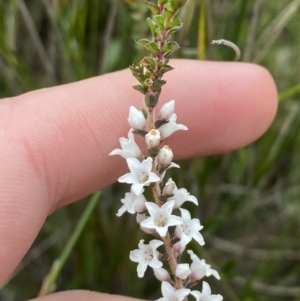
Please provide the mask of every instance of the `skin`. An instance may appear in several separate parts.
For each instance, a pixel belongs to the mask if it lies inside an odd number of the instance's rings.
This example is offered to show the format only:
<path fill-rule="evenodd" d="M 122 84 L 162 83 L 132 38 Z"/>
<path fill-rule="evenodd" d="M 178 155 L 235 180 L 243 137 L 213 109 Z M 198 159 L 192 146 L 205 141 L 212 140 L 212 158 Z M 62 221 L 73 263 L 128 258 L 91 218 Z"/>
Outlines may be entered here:
<path fill-rule="evenodd" d="M 130 104 L 142 108 L 142 95 L 130 87 L 137 83 L 128 69 L 66 85 L 34 91 L 20 96 L 0 100 L 0 263 L 0 283 L 3 284 L 33 243 L 47 216 L 58 208 L 81 198 L 116 181 L 118 177 L 128 171 L 125 160 L 118 156 L 107 156 L 112 149 L 119 147 L 118 138 L 127 136 L 129 128 L 127 121 Z M 190 130 L 177 132 L 165 142 L 173 149 L 176 159 L 180 159 L 227 152 L 244 146 L 254 141 L 266 131 L 275 116 L 277 105 L 277 94 L 274 81 L 266 69 L 252 64 L 235 63 L 204 62 L 185 60 L 175 60 L 170 63 L 176 69 L 164 76 L 168 82 L 161 95 L 160 105 L 172 99 L 176 101 L 175 110 L 178 117 L 177 122 L 186 125 Z M 81 291 L 73 291 L 53 294 L 36 300 L 43 301 L 91 300 L 129 301 L 134 299 Z"/>

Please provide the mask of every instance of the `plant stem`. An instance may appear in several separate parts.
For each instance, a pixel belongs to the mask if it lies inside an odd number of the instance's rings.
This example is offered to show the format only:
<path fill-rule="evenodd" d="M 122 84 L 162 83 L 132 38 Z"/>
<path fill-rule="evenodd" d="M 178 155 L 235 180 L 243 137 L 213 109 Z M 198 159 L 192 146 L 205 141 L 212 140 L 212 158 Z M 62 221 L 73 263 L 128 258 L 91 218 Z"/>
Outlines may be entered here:
<path fill-rule="evenodd" d="M 174 276 L 175 282 L 175 287 L 176 289 L 180 289 L 183 288 L 182 282 L 180 278 L 176 277 L 175 274 L 177 266 L 177 262 L 172 249 L 172 244 L 170 238 L 169 231 L 166 236 L 163 239 L 165 246 L 166 251 L 168 255 L 168 261 L 172 272 Z"/>

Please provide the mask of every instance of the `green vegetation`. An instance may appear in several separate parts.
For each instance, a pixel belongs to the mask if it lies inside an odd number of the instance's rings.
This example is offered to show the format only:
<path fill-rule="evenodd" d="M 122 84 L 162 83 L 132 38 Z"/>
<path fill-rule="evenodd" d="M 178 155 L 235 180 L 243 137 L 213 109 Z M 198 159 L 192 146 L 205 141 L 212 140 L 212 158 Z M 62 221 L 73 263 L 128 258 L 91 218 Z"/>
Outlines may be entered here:
<path fill-rule="evenodd" d="M 242 52 L 242 60 L 260 64 L 268 68 L 274 77 L 280 94 L 279 112 L 273 125 L 260 140 L 245 148 L 228 154 L 181 162 L 184 173 L 176 173 L 172 176 L 200 200 L 200 218 L 205 227 L 204 235 L 207 245 L 205 249 L 192 245 L 201 256 L 209 260 L 222 275 L 222 281 L 209 280 L 215 291 L 223 294 L 226 301 L 283 301 L 300 300 L 300 87 L 300 22 L 300 0 L 295 0 L 190 0 L 182 10 L 183 29 L 174 36 L 182 48 L 176 55 L 182 57 L 226 61 L 234 59 L 234 51 L 224 46 L 209 45 L 211 40 L 223 38 L 239 45 Z M 145 51 L 134 44 L 134 40 L 149 36 L 146 18 L 149 12 L 142 0 L 42 0 L 38 1 L 8 0 L 0 2 L 0 97 L 11 96 L 35 89 L 78 80 L 127 67 L 135 60 L 140 60 Z M 134 296 L 141 298 L 153 299 L 161 288 L 149 271 L 141 282 L 137 280 L 136 267 L 129 259 L 129 251 L 135 248 L 141 234 L 132 216 L 115 217 L 126 188 L 117 184 L 104 190 L 95 210 L 91 213 L 83 231 L 61 271 L 56 283 L 58 291 L 79 288 Z M 9 281 L 0 292 L 0 300 L 17 301 L 32 298 L 38 295 L 43 281 L 48 274 L 54 261 L 60 256 L 76 226 L 87 203 L 82 201 L 60 209 L 49 217 L 35 243 Z"/>

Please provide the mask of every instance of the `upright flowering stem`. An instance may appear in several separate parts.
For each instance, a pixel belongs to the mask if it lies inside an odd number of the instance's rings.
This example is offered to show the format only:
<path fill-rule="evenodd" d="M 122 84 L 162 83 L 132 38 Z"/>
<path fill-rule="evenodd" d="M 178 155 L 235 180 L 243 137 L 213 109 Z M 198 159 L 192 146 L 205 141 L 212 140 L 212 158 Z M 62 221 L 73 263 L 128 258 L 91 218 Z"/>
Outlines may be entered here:
<path fill-rule="evenodd" d="M 174 255 L 172 248 L 172 246 L 169 233 L 167 233 L 166 237 L 163 238 L 164 243 L 166 251 L 166 252 L 168 255 L 168 261 L 173 275 L 175 275 L 177 266 L 177 261 Z M 176 289 L 180 289 L 184 287 L 183 286 L 181 279 L 175 276 L 175 285 L 174 285 Z"/>
<path fill-rule="evenodd" d="M 180 167 L 173 160 L 173 151 L 168 145 L 164 145 L 166 139 L 178 130 L 187 130 L 186 126 L 177 123 L 177 116 L 175 112 L 175 101 L 171 100 L 162 106 L 156 119 L 155 111 L 161 92 L 162 86 L 167 82 L 161 79 L 165 73 L 173 69 L 168 63 L 168 56 L 179 48 L 178 44 L 170 39 L 172 34 L 182 27 L 181 21 L 177 18 L 179 9 L 184 5 L 187 0 L 157 0 L 159 3 L 145 2 L 153 14 L 148 20 L 152 35 L 152 40 L 142 39 L 136 42 L 148 50 L 149 56 L 144 57 L 140 62 L 134 62 L 129 68 L 140 84 L 133 87 L 144 95 L 144 107 L 142 111 L 130 106 L 128 122 L 131 128 L 128 133 L 128 138 L 120 138 L 121 149 L 114 149 L 109 155 L 119 155 L 126 159 L 130 172 L 120 177 L 118 182 L 131 184 L 130 192 L 127 192 L 122 200 L 122 207 L 117 211 L 117 216 L 121 216 L 126 212 L 137 215 L 136 219 L 142 230 L 156 237 L 148 243 L 141 240 L 137 249 L 130 252 L 130 259 L 134 262 L 138 263 L 137 268 L 138 277 L 143 277 L 148 268 L 152 268 L 156 278 L 162 282 L 161 288 L 163 297 L 155 301 L 187 301 L 188 294 L 194 296 L 198 301 L 209 300 L 222 301 L 222 295 L 212 295 L 208 284 L 204 282 L 202 292 L 189 290 L 204 277 L 212 275 L 219 279 L 219 274 L 190 250 L 188 250 L 192 261 L 191 265 L 178 262 L 187 245 L 193 238 L 202 247 L 205 241 L 200 233 L 203 227 L 198 219 L 192 218 L 189 212 L 181 207 L 187 200 L 198 206 L 198 200 L 184 188 L 178 188 L 172 178 L 164 182 L 165 175 L 169 168 Z M 134 134 L 144 136 L 147 149 L 147 155 L 142 153 L 134 138 Z M 153 197 L 150 201 L 144 195 L 145 189 L 152 189 Z M 166 251 L 162 255 L 158 250 L 163 244 Z M 168 262 L 168 271 L 163 267 L 164 261 Z M 180 212 L 181 217 L 173 213 Z"/>

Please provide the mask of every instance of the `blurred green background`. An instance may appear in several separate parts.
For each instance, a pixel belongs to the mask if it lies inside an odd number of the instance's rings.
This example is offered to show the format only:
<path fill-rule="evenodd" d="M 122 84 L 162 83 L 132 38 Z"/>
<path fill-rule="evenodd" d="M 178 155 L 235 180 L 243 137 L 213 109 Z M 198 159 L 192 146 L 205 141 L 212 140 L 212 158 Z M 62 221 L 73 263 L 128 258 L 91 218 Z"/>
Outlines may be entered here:
<path fill-rule="evenodd" d="M 200 210 L 191 209 L 204 225 L 203 233 L 206 243 L 204 249 L 192 244 L 195 251 L 222 274 L 222 280 L 206 279 L 211 285 L 214 293 L 222 293 L 225 300 L 242 301 L 260 300 L 285 301 L 300 300 L 300 82 L 300 0 L 189 0 L 180 13 L 185 25 L 175 38 L 183 48 L 175 56 L 186 58 L 229 61 L 234 58 L 233 50 L 224 46 L 209 45 L 211 40 L 223 38 L 236 43 L 242 51 L 242 60 L 260 64 L 268 68 L 274 77 L 278 88 L 280 101 L 278 114 L 274 123 L 265 135 L 250 146 L 228 154 L 180 162 L 182 171 L 171 175 L 179 182 L 178 187 L 185 187 L 200 200 Z M 134 45 L 134 40 L 150 36 L 145 18 L 150 14 L 141 0 L 0 0 L 0 97 L 11 96 L 35 89 L 78 80 L 128 67 L 133 60 L 139 60 L 145 53 Z M 145 235 L 140 232 L 132 215 L 126 215 L 116 219 L 115 214 L 120 206 L 120 200 L 128 189 L 126 185 L 115 185 L 104 190 L 81 235 L 57 280 L 57 290 L 84 289 L 128 295 L 141 298 L 154 299 L 160 295 L 160 285 L 151 272 L 147 272 L 145 278 L 139 280 L 136 274 L 136 264 L 129 261 L 129 251 L 135 249 L 139 240 Z M 59 257 L 67 241 L 74 230 L 87 203 L 83 200 L 59 210 L 49 217 L 33 246 L 7 283 L 0 291 L 0 300 L 15 301 L 29 299 L 36 296 L 55 259 Z"/>

